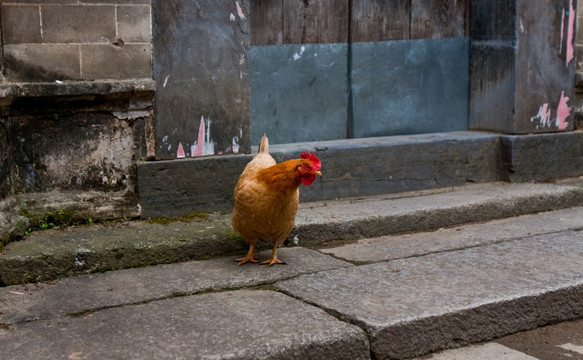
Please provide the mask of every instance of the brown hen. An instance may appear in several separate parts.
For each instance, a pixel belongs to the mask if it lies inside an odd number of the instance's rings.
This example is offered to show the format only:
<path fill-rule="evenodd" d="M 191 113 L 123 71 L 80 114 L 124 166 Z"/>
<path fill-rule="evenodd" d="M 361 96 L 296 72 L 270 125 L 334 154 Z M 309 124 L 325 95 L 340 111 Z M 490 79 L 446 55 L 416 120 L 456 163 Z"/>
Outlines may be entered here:
<path fill-rule="evenodd" d="M 269 153 L 269 144 L 267 138 L 264 134 L 260 144 L 259 152 L 246 166 L 238 181 L 234 191 L 234 201 L 235 205 L 232 214 L 232 224 L 234 229 L 239 232 L 250 245 L 248 253 L 245 257 L 236 260 L 240 265 L 250 262 L 260 262 L 254 255 L 256 244 L 259 239 L 269 240 L 273 242 L 273 248 L 271 258 L 261 263 L 271 265 L 284 263 L 277 258 L 277 248 L 289 235 L 294 225 L 299 202 L 299 184 L 309 185 L 315 180 L 316 176 L 321 176 L 321 163 L 317 156 L 308 152 L 302 153 L 300 158 L 286 161 L 278 164 Z"/>

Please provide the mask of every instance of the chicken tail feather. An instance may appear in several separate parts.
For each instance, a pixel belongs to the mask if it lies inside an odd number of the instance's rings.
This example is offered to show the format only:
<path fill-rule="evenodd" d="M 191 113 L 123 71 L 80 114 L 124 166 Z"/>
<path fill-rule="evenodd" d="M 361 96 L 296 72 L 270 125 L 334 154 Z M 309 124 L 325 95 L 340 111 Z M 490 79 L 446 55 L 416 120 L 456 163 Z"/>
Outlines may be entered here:
<path fill-rule="evenodd" d="M 259 148 L 259 153 L 269 153 L 269 142 L 267 136 L 264 134 L 261 140 Z"/>

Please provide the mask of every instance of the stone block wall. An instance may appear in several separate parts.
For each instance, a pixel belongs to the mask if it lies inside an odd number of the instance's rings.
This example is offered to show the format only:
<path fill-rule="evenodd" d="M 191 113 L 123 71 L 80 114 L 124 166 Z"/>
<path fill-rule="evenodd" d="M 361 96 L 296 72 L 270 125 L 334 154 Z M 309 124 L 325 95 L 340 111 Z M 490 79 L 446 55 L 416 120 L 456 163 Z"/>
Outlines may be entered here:
<path fill-rule="evenodd" d="M 152 0 L 0 0 L 0 32 L 2 49 L 0 58 L 0 249 L 9 236 L 21 234 L 48 214 L 65 213 L 79 219 L 132 218 L 140 215 L 136 185 L 136 163 L 154 156 L 154 117 L 153 102 L 156 86 L 152 73 Z"/>
<path fill-rule="evenodd" d="M 4 66 L 5 81 L 18 82 L 68 80 L 152 78 L 151 13 L 151 0 L 28 0 L 14 0 L 2 4 L 0 9 L 2 25 Z"/>

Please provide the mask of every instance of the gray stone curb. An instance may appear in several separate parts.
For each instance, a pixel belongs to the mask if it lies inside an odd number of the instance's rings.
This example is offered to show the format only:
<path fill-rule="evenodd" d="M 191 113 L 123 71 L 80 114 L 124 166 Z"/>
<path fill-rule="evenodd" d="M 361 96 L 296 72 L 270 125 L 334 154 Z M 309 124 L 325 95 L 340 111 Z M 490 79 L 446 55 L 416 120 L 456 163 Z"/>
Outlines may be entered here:
<path fill-rule="evenodd" d="M 206 258 L 244 252 L 248 246 L 231 228 L 229 214 L 212 214 L 207 219 L 188 223 L 177 221 L 167 225 L 151 224 L 143 221 L 35 232 L 22 241 L 10 243 L 0 257 L 0 285 L 20 284 L 24 282 L 45 281 L 68 276 Z M 577 186 L 550 184 L 493 184 L 461 188 L 420 196 L 395 197 L 391 196 L 341 200 L 302 204 L 296 218 L 296 226 L 289 239 L 302 246 L 317 247 L 332 241 L 348 241 L 399 233 L 425 231 L 472 222 L 480 222 L 583 205 L 583 188 Z M 264 248 L 270 245 L 264 242 Z"/>

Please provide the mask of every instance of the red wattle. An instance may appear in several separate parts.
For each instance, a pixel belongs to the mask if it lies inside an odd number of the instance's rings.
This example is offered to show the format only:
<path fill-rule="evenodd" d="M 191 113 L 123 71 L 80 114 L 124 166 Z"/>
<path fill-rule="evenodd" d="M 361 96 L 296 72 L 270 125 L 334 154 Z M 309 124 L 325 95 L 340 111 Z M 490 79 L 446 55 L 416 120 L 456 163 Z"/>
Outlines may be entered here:
<path fill-rule="evenodd" d="M 311 185 L 314 181 L 315 181 L 316 177 L 315 175 L 313 175 L 306 177 L 302 177 L 301 179 L 303 184 L 307 186 Z"/>

